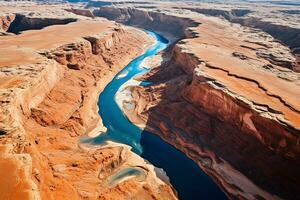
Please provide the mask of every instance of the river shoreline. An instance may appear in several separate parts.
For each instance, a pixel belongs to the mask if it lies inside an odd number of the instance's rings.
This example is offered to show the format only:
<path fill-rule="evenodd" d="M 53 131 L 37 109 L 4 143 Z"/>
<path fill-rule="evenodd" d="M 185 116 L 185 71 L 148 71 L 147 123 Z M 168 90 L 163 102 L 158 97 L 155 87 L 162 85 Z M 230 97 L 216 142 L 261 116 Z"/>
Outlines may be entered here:
<path fill-rule="evenodd" d="M 96 145 L 102 145 L 107 143 L 107 141 L 111 141 L 128 145 L 132 147 L 132 151 L 151 163 L 165 171 L 170 180 L 170 182 L 177 192 L 180 199 L 185 199 L 205 197 L 210 197 L 210 199 L 227 199 L 224 194 L 213 182 L 192 160 L 157 136 L 153 134 L 144 133 L 144 131 L 129 121 L 118 104 L 122 101 L 122 97 L 116 99 L 115 94 L 127 84 L 139 84 L 139 82 L 132 79 L 134 77 L 143 73 L 146 73 L 151 68 L 139 67 L 145 59 L 155 55 L 160 51 L 167 47 L 167 40 L 161 36 L 153 32 L 146 32 L 156 37 L 157 43 L 151 47 L 146 52 L 135 59 L 127 66 L 117 74 L 113 80 L 108 84 L 100 95 L 98 104 L 99 106 L 99 113 L 103 121 L 103 125 L 107 127 L 107 132 L 101 134 L 97 137 L 90 140 L 90 143 Z M 155 149 L 163 149 L 163 151 L 155 151 Z M 201 185 L 200 192 L 199 189 L 198 185 Z M 172 162 L 174 164 L 168 164 L 168 162 Z M 152 156 L 156 154 L 156 158 Z M 212 191 L 208 193 L 207 191 Z"/>

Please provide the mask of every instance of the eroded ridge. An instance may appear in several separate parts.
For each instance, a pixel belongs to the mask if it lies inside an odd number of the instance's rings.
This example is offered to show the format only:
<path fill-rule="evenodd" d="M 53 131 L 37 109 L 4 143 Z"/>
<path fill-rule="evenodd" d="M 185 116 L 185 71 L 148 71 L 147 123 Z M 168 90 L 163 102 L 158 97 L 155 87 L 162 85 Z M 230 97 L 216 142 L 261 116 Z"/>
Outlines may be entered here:
<path fill-rule="evenodd" d="M 99 1 L 86 4 L 77 4 L 40 5 L 33 3 L 17 6 L 1 7 L 0 32 L 0 136 L 1 172 L 6 181 L 0 184 L 1 199 L 14 192 L 15 198 L 36 199 L 177 199 L 171 187 L 160 179 L 152 166 L 131 152 L 128 146 L 110 143 L 105 149 L 78 144 L 78 138 L 85 134 L 93 136 L 106 130 L 97 114 L 96 101 L 98 94 L 115 74 L 136 56 L 143 52 L 152 40 L 144 32 L 108 21 L 101 17 L 131 26 L 153 30 L 166 36 L 173 44 L 165 51 L 145 61 L 142 67 L 151 68 L 150 72 L 126 84 L 117 94 L 117 102 L 131 121 L 148 131 L 155 133 L 194 160 L 222 189 L 230 199 L 298 199 L 299 182 L 300 152 L 299 135 L 300 131 L 299 22 L 299 11 L 288 6 L 275 7 L 263 4 L 255 8 L 249 3 L 242 4 L 237 10 L 234 5 L 176 2 L 138 2 L 132 1 L 117 3 Z M 8 32 L 11 27 L 19 31 L 25 31 L 18 35 Z M 18 17 L 23 16 L 19 26 L 12 26 Z M 52 12 L 45 15 L 40 14 L 50 8 Z M 56 14 L 60 20 L 49 22 Z M 126 173 L 133 174 L 124 178 Z M 29 26 L 24 28 L 27 21 Z"/>
<path fill-rule="evenodd" d="M 6 180 L 0 183 L 0 198 L 33 199 L 119 199 L 133 198 L 144 199 L 157 198 L 161 195 L 169 199 L 177 199 L 170 185 L 157 177 L 154 167 L 129 150 L 128 146 L 112 143 L 103 148 L 87 146 L 79 143 L 80 137 L 86 134 L 93 134 L 105 131 L 97 112 L 97 96 L 111 78 L 131 60 L 145 50 L 154 40 L 144 32 L 133 28 L 126 27 L 103 19 L 91 19 L 78 18 L 76 22 L 63 25 L 45 27 L 41 30 L 31 30 L 25 31 L 18 35 L 10 35 L 0 38 L 0 75 L 1 79 L 0 88 L 1 113 L 0 122 L 1 171 Z M 110 177 L 122 170 L 131 167 L 141 168 L 144 177 L 133 177 L 113 184 L 109 184 Z"/>
<path fill-rule="evenodd" d="M 206 17 L 189 11 L 172 15 L 168 8 L 164 12 L 169 18 L 182 16 L 181 20 L 188 19 L 187 24 L 192 20 L 196 27 L 188 28 L 189 33 L 187 39 L 180 40 L 172 49 L 145 63 L 145 66 L 153 67 L 151 72 L 137 79 L 150 84 L 128 84 L 127 90 L 131 92 L 131 97 L 125 97 L 124 103 L 120 103 L 129 118 L 134 122 L 159 135 L 167 141 L 183 151 L 198 163 L 201 168 L 213 177 L 216 182 L 224 189 L 231 198 L 238 196 L 243 199 L 255 199 L 259 197 L 276 199 L 281 197 L 290 198 L 297 193 L 297 179 L 295 175 L 299 166 L 299 98 L 300 94 L 299 81 L 299 73 L 286 69 L 283 63 L 274 62 L 284 55 L 284 59 L 295 61 L 295 57 L 288 48 L 279 43 L 267 34 L 253 29 L 230 23 L 225 20 L 213 17 Z M 139 26 L 149 20 L 147 10 L 143 9 L 145 18 L 131 16 L 129 22 L 134 21 Z M 177 34 L 167 29 L 161 30 L 158 25 L 157 29 L 173 36 Z M 123 88 L 118 95 L 122 94 L 127 88 Z M 152 23 L 151 27 L 154 31 L 156 26 Z"/>

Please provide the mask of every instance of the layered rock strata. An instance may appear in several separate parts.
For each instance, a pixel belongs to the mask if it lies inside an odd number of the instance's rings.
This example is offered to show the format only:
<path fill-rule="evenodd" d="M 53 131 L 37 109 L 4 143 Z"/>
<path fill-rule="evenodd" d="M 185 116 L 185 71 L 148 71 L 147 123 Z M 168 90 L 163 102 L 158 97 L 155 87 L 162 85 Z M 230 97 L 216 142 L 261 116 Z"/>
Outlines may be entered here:
<path fill-rule="evenodd" d="M 196 8 L 190 7 L 192 8 L 185 8 L 187 9 L 207 15 L 212 16 L 224 17 L 227 20 L 233 23 L 237 23 L 243 26 L 259 29 L 269 34 L 276 39 L 290 48 L 292 52 L 295 56 L 296 60 L 289 62 L 285 62 L 284 57 L 277 62 L 276 64 L 293 70 L 300 73 L 300 57 L 299 52 L 300 42 L 299 44 L 300 38 L 300 28 L 297 24 L 293 26 L 282 23 L 282 24 L 277 22 L 279 21 L 264 19 L 264 16 L 258 16 L 252 13 L 263 12 L 260 10 L 258 11 L 250 7 L 247 9 L 230 9 L 202 8 Z M 270 12 L 277 13 L 281 10 L 270 10 L 273 8 L 264 8 L 267 10 L 264 12 Z M 288 11 L 287 9 L 282 11 Z"/>
<path fill-rule="evenodd" d="M 298 198 L 299 140 L 299 75 L 297 71 L 295 52 L 279 43 L 270 35 L 260 31 L 243 27 L 215 18 L 205 17 L 194 12 L 178 9 L 171 9 L 166 6 L 162 9 L 136 9 L 104 7 L 90 11 L 72 9 L 68 12 L 90 17 L 101 16 L 126 24 L 149 29 L 162 33 L 173 41 L 184 38 L 158 57 L 163 63 L 141 78 L 149 82 L 148 86 L 129 86 L 132 95 L 124 105 L 129 103 L 135 106 L 123 107 L 127 115 L 134 123 L 144 124 L 146 129 L 157 134 L 192 158 L 205 172 L 209 174 L 231 199 L 275 199 L 282 198 L 291 199 Z M 88 20 L 73 23 L 63 26 L 51 26 L 39 31 L 27 31 L 19 35 L 0 38 L 1 88 L 1 108 L 0 131 L 2 172 L 6 180 L 12 182 L 2 182 L 0 195 L 5 198 L 14 191 L 19 191 L 12 197 L 34 199 L 44 198 L 49 199 L 120 199 L 160 199 L 176 199 L 170 187 L 156 177 L 153 168 L 130 152 L 128 147 L 112 144 L 106 148 L 94 148 L 78 144 L 78 138 L 84 134 L 104 129 L 95 111 L 96 107 L 95 100 L 99 92 L 119 69 L 144 49 L 140 44 L 148 44 L 149 38 L 140 32 L 102 21 L 98 22 Z M 127 168 L 137 169 L 147 175 L 119 181 L 112 188 L 110 182 L 116 174 Z M 228 12 L 235 17 L 245 16 L 247 12 Z M 36 8 L 31 6 L 23 9 L 31 10 Z"/>
<path fill-rule="evenodd" d="M 13 14 L 9 14 L 11 15 L 4 15 L 0 16 L 0 31 L 2 32 L 6 32 L 9 28 L 10 25 L 15 18 L 15 15 Z"/>
<path fill-rule="evenodd" d="M 112 20 L 128 25 L 142 28 L 147 29 L 154 30 L 159 33 L 161 33 L 166 37 L 172 40 L 179 39 L 185 37 L 191 37 L 192 32 L 190 32 L 187 28 L 197 26 L 198 23 L 188 18 L 179 17 L 174 15 L 169 15 L 163 12 L 147 11 L 133 8 L 103 7 L 101 8 L 93 10 L 93 14 L 96 16 L 104 17 L 110 20 Z"/>
<path fill-rule="evenodd" d="M 123 108 L 129 119 L 138 124 L 144 124 L 146 129 L 155 133 L 184 152 L 190 157 L 223 188 L 231 199 L 273 199 L 284 198 L 291 199 L 298 195 L 298 187 L 299 149 L 300 118 L 298 100 L 300 96 L 299 79 L 299 74 L 287 69 L 282 65 L 275 62 L 269 57 L 262 56 L 266 51 L 280 61 L 281 54 L 286 59 L 291 60 L 295 59 L 288 48 L 279 43 L 266 33 L 232 24 L 218 18 L 199 16 L 188 12 L 183 16 L 192 18 L 198 26 L 188 30 L 193 32 L 194 37 L 179 41 L 171 50 L 160 55 L 166 61 L 138 79 L 151 83 L 147 86 L 129 86 L 128 90 L 132 92 L 132 97 L 124 101 Z M 143 18 L 131 19 L 143 22 Z M 128 108 L 128 103 L 133 105 Z"/>
<path fill-rule="evenodd" d="M 63 19 L 55 18 L 40 18 L 32 17 L 32 18 L 25 15 L 20 14 L 16 14 L 14 17 L 14 20 L 10 23 L 8 28 L 5 31 L 17 34 L 15 33 L 20 33 L 21 31 L 32 30 L 36 30 L 41 29 L 45 27 L 53 25 L 66 24 L 77 21 L 73 18 L 61 18 Z"/>
<path fill-rule="evenodd" d="M 151 44 L 152 38 L 139 30 L 121 26 L 101 19 L 94 20 L 82 20 L 62 26 L 51 26 L 40 30 L 26 31 L 18 35 L 0 38 L 0 74 L 1 78 L 0 89 L 1 114 L 0 123 L 1 171 L 6 180 L 1 182 L 0 189 L 0 199 L 14 198 L 21 199 L 167 199 L 177 199 L 171 187 L 156 176 L 153 167 L 131 152 L 128 147 L 118 144 L 111 144 L 103 148 L 99 148 L 81 145 L 79 141 L 80 137 L 95 130 L 105 130 L 97 113 L 97 101 L 98 95 L 111 78 L 132 59 L 143 52 L 145 48 Z M 145 175 L 143 179 L 139 178 L 130 178 L 111 186 L 106 182 L 115 173 L 127 167 L 141 168 Z"/>

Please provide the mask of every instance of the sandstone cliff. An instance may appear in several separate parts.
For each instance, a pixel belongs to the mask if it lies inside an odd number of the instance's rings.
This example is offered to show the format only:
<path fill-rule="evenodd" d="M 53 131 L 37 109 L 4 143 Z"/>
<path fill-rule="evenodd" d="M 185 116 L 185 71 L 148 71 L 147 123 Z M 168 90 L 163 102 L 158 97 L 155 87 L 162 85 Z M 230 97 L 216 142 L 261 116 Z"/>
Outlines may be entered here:
<path fill-rule="evenodd" d="M 110 20 L 113 20 L 124 24 L 142 28 L 157 31 L 155 32 L 162 33 L 166 37 L 170 37 L 173 39 L 179 39 L 185 37 L 190 37 L 191 32 L 187 28 L 197 26 L 198 23 L 188 18 L 184 18 L 157 12 L 140 10 L 141 9 L 127 8 L 107 7 L 103 7 L 98 9 L 93 10 L 93 14 L 96 16 L 104 17 Z"/>
<path fill-rule="evenodd" d="M 188 13 L 183 16 L 190 16 L 198 26 L 190 29 L 190 38 L 179 41 L 170 52 L 166 52 L 161 55 L 165 63 L 154 68 L 150 72 L 138 79 L 151 83 L 147 86 L 129 86 L 128 90 L 132 91 L 132 98 L 124 102 L 133 104 L 134 110 L 123 107 L 129 119 L 136 123 L 144 121 L 145 129 L 156 133 L 192 158 L 207 173 L 217 182 L 232 199 L 254 199 L 263 198 L 267 199 L 290 198 L 297 196 L 299 159 L 299 118 L 299 105 L 297 100 L 299 96 L 299 75 L 293 71 L 285 69 L 285 65 L 278 64 L 268 57 L 262 56 L 266 50 L 280 60 L 280 54 L 286 56 L 282 59 L 295 60 L 289 49 L 278 43 L 267 34 L 232 24 L 216 18 L 208 18 Z M 143 15 L 125 22 L 134 21 L 134 24 L 144 23 L 144 17 L 149 15 L 144 11 Z M 157 28 L 158 32 L 164 26 L 160 24 Z M 168 31 L 172 34 L 172 30 L 163 30 Z M 152 29 L 156 30 L 153 24 Z"/>
<path fill-rule="evenodd" d="M 69 23 L 74 22 L 77 20 L 73 18 L 65 18 L 61 19 L 57 18 L 37 18 L 33 17 L 33 18 L 20 14 L 16 14 L 14 19 L 10 24 L 6 31 L 9 32 L 14 33 L 18 33 L 22 31 L 30 30 L 41 29 L 48 26 L 52 25 L 65 24 Z"/>
<path fill-rule="evenodd" d="M 276 64 L 293 70 L 300 73 L 300 56 L 298 50 L 300 46 L 300 27 L 292 27 L 289 25 L 281 24 L 276 21 L 268 21 L 262 17 L 254 16 L 244 16 L 256 11 L 253 9 L 236 9 L 228 10 L 218 9 L 210 8 L 212 9 L 190 8 L 186 8 L 206 15 L 213 16 L 223 17 L 227 20 L 233 23 L 237 23 L 249 27 L 259 29 L 267 33 L 287 46 L 291 49 L 292 53 L 296 56 L 297 60 L 290 62 L 281 62 L 281 60 L 277 60 Z M 264 11 L 267 12 L 272 12 L 276 13 L 276 11 Z"/>
<path fill-rule="evenodd" d="M 2 32 L 6 32 L 8 29 L 10 25 L 15 18 L 15 15 L 13 14 L 9 15 L 4 15 L 0 16 L 0 31 Z"/>
<path fill-rule="evenodd" d="M 298 197 L 299 173 L 299 90 L 299 76 L 297 72 L 297 48 L 284 46 L 273 38 L 278 25 L 263 24 L 270 28 L 269 34 L 212 17 L 205 17 L 197 13 L 166 6 L 160 9 L 145 6 L 145 9 L 106 7 L 94 10 L 66 9 L 71 13 L 91 17 L 100 16 L 129 25 L 153 30 L 162 33 L 175 43 L 167 51 L 162 53 L 159 59 L 165 62 L 155 67 L 148 74 L 138 79 L 150 82 L 148 86 L 129 86 L 132 96 L 126 103 L 134 104 L 133 109 L 123 109 L 131 121 L 144 125 L 146 129 L 157 134 L 192 158 L 222 188 L 231 199 L 273 199 Z M 151 166 L 129 151 L 128 147 L 112 143 L 106 148 L 98 148 L 84 145 L 78 141 L 83 134 L 105 131 L 97 114 L 95 101 L 98 95 L 112 76 L 148 45 L 151 39 L 142 32 L 99 19 L 93 20 L 82 20 L 67 24 L 70 21 L 45 22 L 40 18 L 26 16 L 20 25 L 14 27 L 16 33 L 27 29 L 24 24 L 30 20 L 31 28 L 45 29 L 37 31 L 26 31 L 19 35 L 0 38 L 1 90 L 0 139 L 1 173 L 5 180 L 0 187 L 1 199 L 13 193 L 15 198 L 38 199 L 98 199 L 175 199 L 176 197 L 170 187 L 159 179 Z M 111 184 L 112 177 L 119 172 L 132 167 L 143 175 Z M 223 15 L 229 20 L 249 14 L 248 10 L 226 12 L 219 10 L 214 15 Z M 4 32 L 14 20 L 12 16 L 11 20 L 1 19 Z M 46 26 L 61 23 L 66 26 Z M 283 28 L 283 32 L 291 30 Z"/>
<path fill-rule="evenodd" d="M 101 148 L 86 146 L 80 143 L 80 137 L 94 130 L 105 131 L 97 112 L 97 101 L 98 95 L 111 78 L 131 60 L 142 52 L 153 40 L 143 32 L 136 29 L 125 27 L 109 22 L 98 19 L 96 20 L 83 20 L 63 26 L 52 26 L 36 31 L 26 31 L 19 35 L 0 38 L 1 66 L 0 70 L 1 82 L 1 117 L 0 122 L 1 170 L 6 181 L 2 182 L 0 187 L 1 199 L 13 198 L 26 199 L 123 199 L 156 199 L 161 195 L 167 199 L 177 199 L 170 186 L 159 179 L 154 172 L 153 167 L 131 152 L 128 147 L 116 144 L 112 144 L 105 148 Z M 114 174 L 127 167 L 141 168 L 145 175 L 143 179 L 133 178 L 122 181 L 112 186 L 108 185 L 107 180 Z M 23 22 L 17 27 L 23 27 Z"/>

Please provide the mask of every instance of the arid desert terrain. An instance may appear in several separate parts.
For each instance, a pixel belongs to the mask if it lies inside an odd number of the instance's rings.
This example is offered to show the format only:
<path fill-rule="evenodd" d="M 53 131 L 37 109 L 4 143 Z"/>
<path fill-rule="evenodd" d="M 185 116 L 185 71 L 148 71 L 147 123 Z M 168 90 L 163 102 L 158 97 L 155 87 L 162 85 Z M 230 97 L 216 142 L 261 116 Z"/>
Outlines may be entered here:
<path fill-rule="evenodd" d="M 300 2 L 287 0 L 193 1 L 96 1 L 56 1 L 0 1 L 0 200 L 58 200 L 62 199 L 141 200 L 196 200 L 200 199 L 265 200 L 277 199 L 300 200 Z"/>

